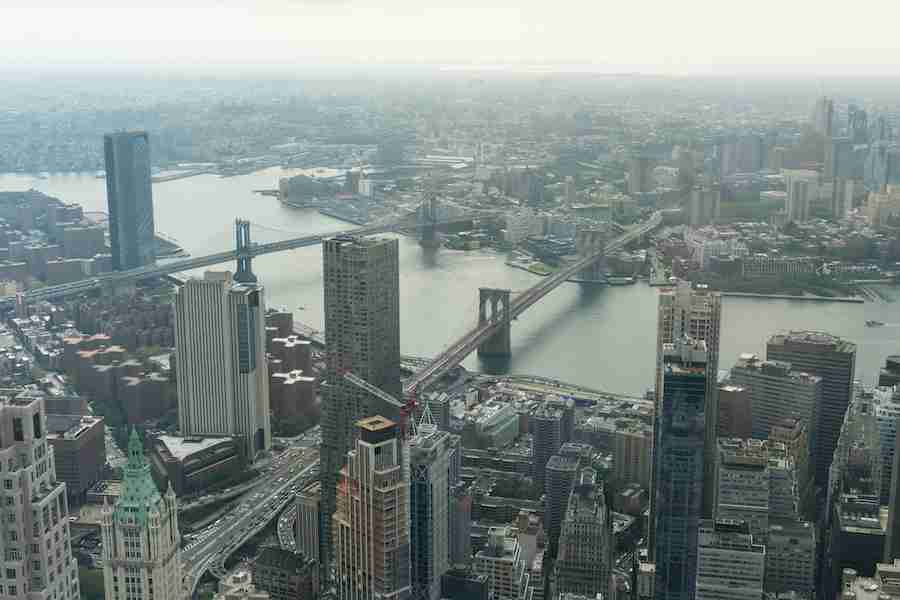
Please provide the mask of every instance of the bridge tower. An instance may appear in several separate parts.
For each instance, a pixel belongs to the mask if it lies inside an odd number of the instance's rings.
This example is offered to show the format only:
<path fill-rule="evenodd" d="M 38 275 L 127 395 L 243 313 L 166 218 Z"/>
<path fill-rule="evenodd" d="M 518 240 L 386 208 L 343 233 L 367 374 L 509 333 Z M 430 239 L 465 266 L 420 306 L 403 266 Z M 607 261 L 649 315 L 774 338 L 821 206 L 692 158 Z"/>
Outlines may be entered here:
<path fill-rule="evenodd" d="M 429 183 L 425 192 L 422 203 L 417 212 L 417 221 L 419 236 L 419 242 L 422 247 L 429 248 L 434 248 L 439 247 L 440 243 L 437 235 L 436 224 L 438 221 L 438 214 L 439 202 L 434 191 L 433 185 Z"/>
<path fill-rule="evenodd" d="M 576 231 L 576 250 L 580 259 L 591 255 L 604 248 L 608 240 L 608 227 L 600 226 L 579 226 Z M 605 281 L 606 262 L 605 257 L 602 257 L 581 271 L 578 276 L 581 280 L 591 282 L 601 282 Z"/>
<path fill-rule="evenodd" d="M 477 349 L 479 356 L 507 356 L 511 355 L 510 306 L 511 291 L 507 289 L 479 288 L 479 326 L 491 321 L 498 321 L 503 324 L 494 335 L 480 345 Z"/>
<path fill-rule="evenodd" d="M 234 281 L 242 283 L 257 283 L 257 279 L 252 270 L 252 261 L 250 227 L 250 220 L 235 219 L 235 226 L 236 251 L 237 261 L 237 270 L 233 277 Z"/>

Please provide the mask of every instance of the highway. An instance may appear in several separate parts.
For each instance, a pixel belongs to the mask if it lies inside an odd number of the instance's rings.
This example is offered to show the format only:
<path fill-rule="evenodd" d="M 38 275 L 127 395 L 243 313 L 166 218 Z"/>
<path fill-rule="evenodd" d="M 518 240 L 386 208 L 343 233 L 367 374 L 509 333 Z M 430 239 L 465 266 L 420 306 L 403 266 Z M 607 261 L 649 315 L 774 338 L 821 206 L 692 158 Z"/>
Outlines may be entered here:
<path fill-rule="evenodd" d="M 191 595 L 207 570 L 219 578 L 225 575 L 224 565 L 229 556 L 254 535 L 263 529 L 291 502 L 296 498 L 296 492 L 316 478 L 318 474 L 319 454 L 316 448 L 296 448 L 285 452 L 273 460 L 269 474 L 257 488 L 215 523 L 192 539 L 182 551 L 183 570 L 186 592 Z"/>
<path fill-rule="evenodd" d="M 498 314 L 488 321 L 477 325 L 453 343 L 443 352 L 427 365 L 416 372 L 404 385 L 404 395 L 420 393 L 436 382 L 479 346 L 490 338 L 551 291 L 583 270 L 606 254 L 619 250 L 625 245 L 659 226 L 662 220 L 660 212 L 656 212 L 647 221 L 629 228 L 627 232 L 611 241 L 601 250 L 580 260 L 542 280 L 510 301 L 508 322 Z"/>

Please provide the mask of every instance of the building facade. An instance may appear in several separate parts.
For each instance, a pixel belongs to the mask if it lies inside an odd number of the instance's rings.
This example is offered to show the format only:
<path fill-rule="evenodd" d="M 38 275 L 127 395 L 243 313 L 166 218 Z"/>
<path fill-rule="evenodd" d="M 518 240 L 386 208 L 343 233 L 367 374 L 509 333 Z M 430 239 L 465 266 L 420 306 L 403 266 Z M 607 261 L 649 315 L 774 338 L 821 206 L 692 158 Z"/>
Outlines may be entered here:
<path fill-rule="evenodd" d="M 576 479 L 578 470 L 578 462 L 574 459 L 557 455 L 555 455 L 547 462 L 544 493 L 544 526 L 547 536 L 547 546 L 546 557 L 552 561 L 556 557 L 563 518 L 566 514 L 568 501 Z"/>
<path fill-rule="evenodd" d="M 47 433 L 49 442 L 54 450 L 57 477 L 66 484 L 69 499 L 77 502 L 82 500 L 92 485 L 101 480 L 106 464 L 105 429 L 103 418 L 85 415 L 51 415 L 47 414 Z"/>
<path fill-rule="evenodd" d="M 705 382 L 707 386 L 703 411 L 706 420 L 704 434 L 705 460 L 703 500 L 703 515 L 708 517 L 712 515 L 714 496 L 713 478 L 714 474 L 716 440 L 718 429 L 718 364 L 721 317 L 721 295 L 702 286 L 692 287 L 690 282 L 678 281 L 674 287 L 662 290 L 659 299 L 658 311 L 656 389 L 656 404 L 658 412 L 662 404 L 665 354 L 665 345 L 679 343 L 686 336 L 692 340 L 705 342 L 705 363 L 708 371 Z"/>
<path fill-rule="evenodd" d="M 433 424 L 423 425 L 419 427 L 417 435 L 410 439 L 410 536 L 412 597 L 416 600 L 439 600 L 441 591 L 440 585 L 441 577 L 450 567 L 450 544 L 449 485 L 450 459 L 453 448 L 450 433 L 438 430 Z"/>
<path fill-rule="evenodd" d="M 102 510 L 102 537 L 105 600 L 174 600 L 183 598 L 185 592 L 182 588 L 177 502 L 175 494 L 170 486 L 164 496 L 160 495 L 143 454 L 143 446 L 137 434 L 133 429 L 129 442 L 127 463 L 125 467 L 122 494 L 114 505 L 105 504 Z"/>
<path fill-rule="evenodd" d="M 473 568 L 474 572 L 487 578 L 489 596 L 497 600 L 531 600 L 530 577 L 523 559 L 520 546 L 517 539 L 507 527 L 491 527 L 488 532 L 488 539 L 485 548 L 478 552 L 473 561 Z"/>
<path fill-rule="evenodd" d="M 769 593 L 782 593 L 792 591 L 802 594 L 811 595 L 815 589 L 816 531 L 812 523 L 790 519 L 774 519 L 770 520 L 766 543 L 765 591 Z"/>
<path fill-rule="evenodd" d="M 548 403 L 541 403 L 535 411 L 529 416 L 530 428 L 533 434 L 533 450 L 534 468 L 533 475 L 534 483 L 537 489 L 543 489 L 545 481 L 545 468 L 550 458 L 557 453 L 563 442 L 563 411 Z"/>
<path fill-rule="evenodd" d="M 337 500 L 337 509 L 333 517 L 334 563 L 338 600 L 404 600 L 410 597 L 410 546 L 409 477 L 404 464 L 398 425 L 385 417 L 375 416 L 357 421 L 358 437 L 354 449 L 347 453 L 347 462 L 342 471 Z"/>
<path fill-rule="evenodd" d="M 254 562 L 252 579 L 256 588 L 267 593 L 272 600 L 317 600 L 319 593 L 318 566 L 314 560 L 300 553 L 295 553 L 279 547 L 264 547 Z"/>
<path fill-rule="evenodd" d="M 702 509 L 704 474 L 704 442 L 706 426 L 705 404 L 708 372 L 706 343 L 684 337 L 673 344 L 663 344 L 662 351 L 664 359 L 663 365 L 662 398 L 656 417 L 655 435 L 654 506 L 655 531 L 653 541 L 655 548 L 656 579 L 654 587 L 657 600 L 688 600 L 692 599 L 697 569 L 697 538 Z"/>
<path fill-rule="evenodd" d="M 556 593 L 582 594 L 588 597 L 594 597 L 598 594 L 607 594 L 611 587 L 611 573 L 614 544 L 610 511 L 606 504 L 603 485 L 594 481 L 592 477 L 587 480 L 583 478 L 575 487 L 569 499 L 566 515 L 563 521 L 556 564 Z"/>
<path fill-rule="evenodd" d="M 0 475 L 3 485 L 0 495 L 3 499 L 2 514 L 3 527 L 0 531 L 1 593 L 6 598 L 74 600 L 80 598 L 77 564 L 72 554 L 65 483 L 57 480 L 53 450 L 47 439 L 44 407 L 42 398 L 4 399 L 0 400 Z"/>
<path fill-rule="evenodd" d="M 156 247 L 150 160 L 149 137 L 146 132 L 118 132 L 104 135 L 104 145 L 110 240 L 114 270 L 127 270 L 155 263 Z"/>
<path fill-rule="evenodd" d="M 816 422 L 811 438 L 812 452 L 814 463 L 813 471 L 815 484 L 824 487 L 828 481 L 828 473 L 846 411 L 852 397 L 855 372 L 856 344 L 827 333 L 807 331 L 792 331 L 788 333 L 774 335 L 767 341 L 767 359 L 790 363 L 794 370 L 821 377 L 821 399 L 816 411 Z"/>
<path fill-rule="evenodd" d="M 203 279 L 192 278 L 179 288 L 175 301 L 176 366 L 179 428 L 183 437 L 228 436 L 239 438 L 242 452 L 248 462 L 254 461 L 257 452 L 267 450 L 271 444 L 268 373 L 265 351 L 265 304 L 263 287 L 252 281 L 235 281 L 229 272 L 208 272 Z"/>
<path fill-rule="evenodd" d="M 323 527 L 320 520 L 321 514 L 321 483 L 317 482 L 302 490 L 298 496 L 297 502 L 296 541 L 296 547 L 299 552 L 315 560 L 320 562 L 320 533 Z"/>
<path fill-rule="evenodd" d="M 356 422 L 364 417 L 376 414 L 395 416 L 396 408 L 383 406 L 372 407 L 373 400 L 368 393 L 343 379 L 342 374 L 348 371 L 397 398 L 401 396 L 399 329 L 399 269 L 397 240 L 370 238 L 339 237 L 323 240 L 324 316 L 326 343 L 326 374 L 322 389 L 323 400 L 321 458 L 322 503 L 323 523 L 329 523 L 336 506 L 336 489 L 340 471 L 351 443 Z M 327 527 L 322 530 L 322 556 L 326 561 L 331 548 L 331 529 Z"/>
<path fill-rule="evenodd" d="M 700 525 L 698 536 L 698 553 L 695 600 L 758 600 L 763 596 L 766 546 L 754 543 L 746 523 L 729 520 L 703 520 Z"/>
<path fill-rule="evenodd" d="M 766 439 L 769 435 L 773 426 L 787 418 L 800 418 L 809 426 L 815 426 L 817 416 L 816 409 L 821 400 L 822 382 L 820 377 L 803 372 L 796 371 L 789 362 L 773 360 L 764 361 L 754 354 L 742 354 L 732 369 L 730 377 L 734 383 L 747 389 L 750 396 L 751 416 L 751 438 Z"/>

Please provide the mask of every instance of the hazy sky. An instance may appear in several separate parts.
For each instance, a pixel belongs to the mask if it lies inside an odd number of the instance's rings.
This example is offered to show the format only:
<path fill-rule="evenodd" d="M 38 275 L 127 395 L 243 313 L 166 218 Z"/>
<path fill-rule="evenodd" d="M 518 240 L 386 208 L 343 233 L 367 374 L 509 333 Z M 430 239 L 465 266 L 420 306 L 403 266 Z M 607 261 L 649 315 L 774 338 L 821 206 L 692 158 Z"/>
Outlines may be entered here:
<path fill-rule="evenodd" d="M 636 70 L 659 73 L 779 72 L 900 75 L 900 3 L 895 0 L 858 0 L 850 4 L 819 0 L 463 0 L 0 0 L 0 66 L 99 64 L 157 64 L 177 66 L 243 63 L 309 64 L 314 63 L 516 63 L 523 64 L 562 63 L 588 65 L 599 71 Z"/>

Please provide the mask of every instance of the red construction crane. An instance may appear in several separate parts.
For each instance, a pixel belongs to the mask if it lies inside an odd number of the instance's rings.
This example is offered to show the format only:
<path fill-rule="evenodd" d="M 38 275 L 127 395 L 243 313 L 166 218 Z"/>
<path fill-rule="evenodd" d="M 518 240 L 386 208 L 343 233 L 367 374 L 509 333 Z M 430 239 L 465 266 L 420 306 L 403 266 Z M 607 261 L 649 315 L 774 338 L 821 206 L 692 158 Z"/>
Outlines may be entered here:
<path fill-rule="evenodd" d="M 352 371 L 346 370 L 341 372 L 342 378 L 390 405 L 394 406 L 400 410 L 401 430 L 404 440 L 416 435 L 416 427 L 414 415 L 417 407 L 417 400 L 415 390 L 411 389 L 407 394 L 405 403 L 401 402 L 389 394 L 353 373 Z"/>

